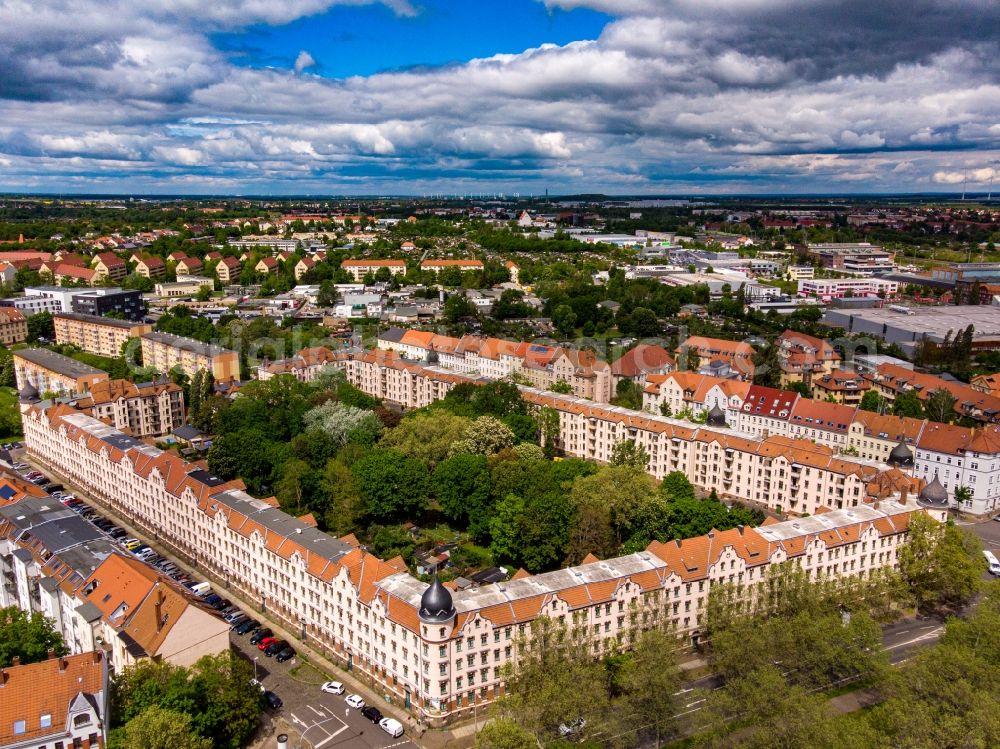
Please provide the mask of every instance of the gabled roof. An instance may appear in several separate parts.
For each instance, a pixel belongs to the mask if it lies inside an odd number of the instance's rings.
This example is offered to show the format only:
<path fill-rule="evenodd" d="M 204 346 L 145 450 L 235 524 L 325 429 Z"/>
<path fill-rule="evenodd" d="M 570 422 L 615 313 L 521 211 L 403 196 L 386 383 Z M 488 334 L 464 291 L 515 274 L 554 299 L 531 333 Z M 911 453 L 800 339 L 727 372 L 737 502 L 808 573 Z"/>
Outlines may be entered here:
<path fill-rule="evenodd" d="M 843 434 L 847 433 L 857 411 L 856 407 L 837 404 L 805 398 L 798 398 L 794 403 L 789 420 L 791 424 L 798 426 Z"/>
<path fill-rule="evenodd" d="M 788 420 L 796 402 L 800 397 L 798 393 L 791 391 L 784 391 L 764 386 L 752 385 L 749 390 L 742 406 L 743 414 L 764 416 L 770 418 L 782 420 Z"/>
<path fill-rule="evenodd" d="M 674 360 L 667 350 L 660 346 L 645 344 L 639 344 L 611 364 L 612 375 L 624 377 L 634 377 L 651 372 L 655 372 L 674 365 Z"/>

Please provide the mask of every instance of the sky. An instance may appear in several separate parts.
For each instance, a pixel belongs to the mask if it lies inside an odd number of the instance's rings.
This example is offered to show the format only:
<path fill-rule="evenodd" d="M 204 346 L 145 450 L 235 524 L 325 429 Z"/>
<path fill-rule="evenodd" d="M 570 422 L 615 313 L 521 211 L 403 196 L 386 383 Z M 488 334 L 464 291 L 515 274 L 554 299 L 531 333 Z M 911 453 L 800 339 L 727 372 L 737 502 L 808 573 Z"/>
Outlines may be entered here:
<path fill-rule="evenodd" d="M 983 191 L 1000 184 L 1000 1 L 986 0 L 215 0 L 0 0 L 0 191 L 157 194 L 344 194 L 385 195 L 603 192 L 608 194 L 853 193 Z"/>

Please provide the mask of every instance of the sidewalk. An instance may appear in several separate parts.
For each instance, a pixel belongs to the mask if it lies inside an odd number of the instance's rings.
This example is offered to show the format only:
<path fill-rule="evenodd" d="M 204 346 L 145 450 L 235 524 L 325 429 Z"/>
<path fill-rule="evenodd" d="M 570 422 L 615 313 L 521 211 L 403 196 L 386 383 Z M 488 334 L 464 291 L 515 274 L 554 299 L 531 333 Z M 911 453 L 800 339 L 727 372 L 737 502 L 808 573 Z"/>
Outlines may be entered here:
<path fill-rule="evenodd" d="M 270 617 L 267 611 L 261 612 L 257 603 L 243 599 L 239 592 L 226 586 L 225 582 L 187 558 L 160 539 L 151 538 L 149 533 L 139 529 L 103 502 L 50 466 L 25 455 L 23 461 L 58 479 L 78 497 L 99 510 L 134 537 L 140 539 L 162 556 L 169 559 L 193 578 L 210 582 L 219 594 L 231 600 L 295 647 L 297 654 L 304 656 L 314 666 L 334 680 L 343 682 L 348 689 L 361 695 L 367 703 L 377 705 L 384 715 L 395 718 L 402 723 L 410 740 L 425 749 L 461 749 L 474 743 L 475 727 L 473 722 L 458 723 L 445 729 L 425 727 L 395 703 L 388 702 L 386 694 L 367 682 L 363 681 L 311 647 L 310 643 L 301 639 L 301 633 L 294 633 Z M 298 737 L 297 729 L 280 717 L 263 724 L 260 732 L 267 735 L 251 745 L 260 749 L 277 749 L 276 737 L 280 733 L 289 733 L 289 746 L 296 746 L 291 736 Z M 486 719 L 485 714 L 479 721 L 480 727 Z"/>

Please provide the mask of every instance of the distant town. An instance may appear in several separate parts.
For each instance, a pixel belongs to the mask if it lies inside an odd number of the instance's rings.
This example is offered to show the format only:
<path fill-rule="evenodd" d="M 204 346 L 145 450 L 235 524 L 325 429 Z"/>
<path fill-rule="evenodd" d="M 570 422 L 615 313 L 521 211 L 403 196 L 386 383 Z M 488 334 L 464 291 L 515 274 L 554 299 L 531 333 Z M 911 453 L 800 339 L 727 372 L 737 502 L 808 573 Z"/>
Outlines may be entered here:
<path fill-rule="evenodd" d="M 0 700 L 25 707 L 0 746 L 137 746 L 150 729 L 177 720 L 141 696 L 172 669 L 179 681 L 223 690 L 230 713 L 208 726 L 194 706 L 188 729 L 213 746 L 278 746 L 290 728 L 319 746 L 472 745 L 499 749 L 576 742 L 597 746 L 733 746 L 742 731 L 777 731 L 744 694 L 766 674 L 786 700 L 806 700 L 840 731 L 888 731 L 887 712 L 926 697 L 888 688 L 907 669 L 932 668 L 943 649 L 965 647 L 965 633 L 995 622 L 1000 596 L 987 577 L 1000 571 L 1000 402 L 1000 211 L 995 202 L 801 198 L 664 200 L 602 197 L 303 200 L 6 197 L 0 203 L 0 608 L 46 635 L 36 649 L 1 663 Z M 46 726 L 26 695 L 44 686 L 54 697 Z M 806 653 L 819 642 L 838 654 L 821 664 Z M 794 646 L 781 632 L 802 632 Z"/>

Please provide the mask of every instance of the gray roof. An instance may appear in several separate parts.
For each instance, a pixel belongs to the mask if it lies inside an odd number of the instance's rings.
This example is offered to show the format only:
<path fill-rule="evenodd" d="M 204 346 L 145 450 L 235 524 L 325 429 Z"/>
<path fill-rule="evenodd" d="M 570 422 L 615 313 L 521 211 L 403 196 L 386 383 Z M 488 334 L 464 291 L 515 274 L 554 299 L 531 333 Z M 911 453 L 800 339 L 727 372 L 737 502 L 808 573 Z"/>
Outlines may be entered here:
<path fill-rule="evenodd" d="M 101 611 L 96 605 L 89 601 L 86 601 L 75 609 L 76 613 L 86 622 L 91 623 L 101 619 L 102 615 Z"/>
<path fill-rule="evenodd" d="M 393 343 L 399 343 L 407 331 L 401 328 L 393 327 L 384 332 L 379 334 L 378 338 L 381 340 Z"/>
<path fill-rule="evenodd" d="M 183 350 L 206 356 L 217 356 L 228 352 L 228 350 L 220 346 L 205 343 L 193 339 L 159 331 L 155 331 L 149 333 L 143 334 L 142 338 L 157 342 Z"/>
<path fill-rule="evenodd" d="M 81 322 L 97 324 L 129 330 L 136 326 L 143 324 L 124 320 L 120 320 L 99 315 L 93 315 L 71 312 L 60 312 L 52 314 L 54 318 L 62 318 Z"/>
<path fill-rule="evenodd" d="M 65 376 L 77 378 L 89 375 L 107 374 L 101 370 L 83 363 L 71 358 L 46 349 L 32 348 L 13 351 L 14 357 L 19 357 L 36 365 Z"/>

